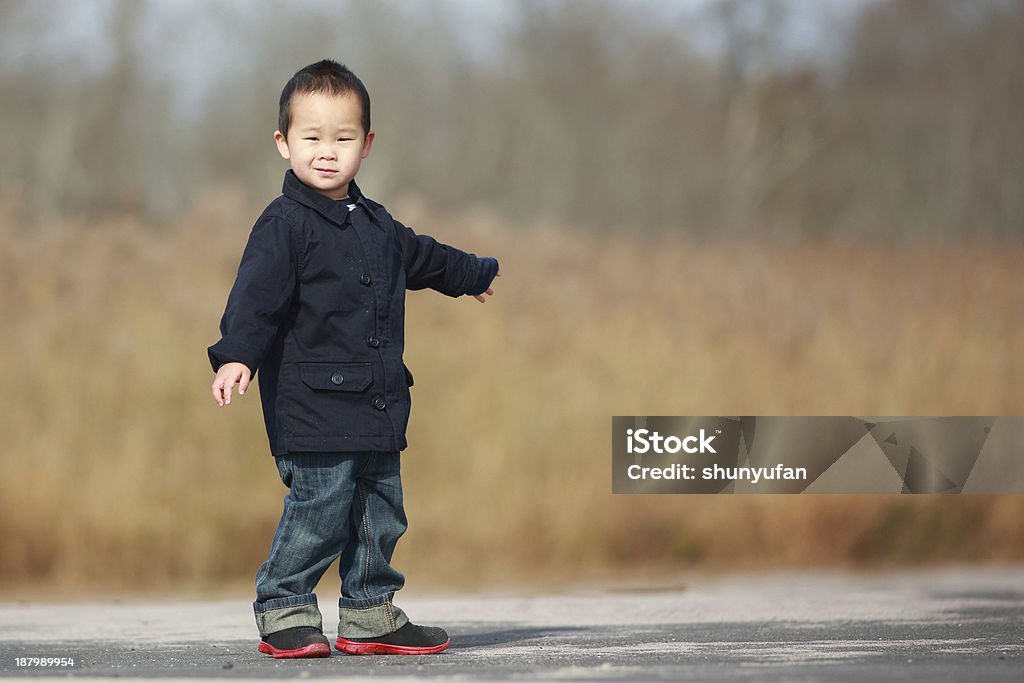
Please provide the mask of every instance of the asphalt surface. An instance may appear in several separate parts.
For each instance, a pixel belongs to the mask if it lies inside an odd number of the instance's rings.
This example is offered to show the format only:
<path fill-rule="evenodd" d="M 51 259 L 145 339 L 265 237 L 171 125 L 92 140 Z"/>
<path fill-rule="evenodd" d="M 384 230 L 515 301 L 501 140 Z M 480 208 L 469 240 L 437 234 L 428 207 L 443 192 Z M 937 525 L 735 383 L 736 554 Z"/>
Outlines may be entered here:
<path fill-rule="evenodd" d="M 328 659 L 281 661 L 259 654 L 250 603 L 245 600 L 206 602 L 0 603 L 0 677 L 47 679 L 73 677 L 128 680 L 135 678 L 247 679 L 336 677 L 352 680 L 436 679 L 493 680 L 545 680 L 846 681 L 881 680 L 918 681 L 1024 681 L 1024 568 L 961 568 L 884 574 L 796 573 L 697 579 L 672 589 L 649 587 L 594 589 L 551 595 L 469 595 L 453 597 L 402 596 L 398 602 L 417 623 L 444 625 L 454 639 L 450 650 L 434 656 L 349 656 L 336 652 Z M 75 667 L 18 666 L 18 657 L 74 657 Z M 333 637 L 332 597 L 319 595 L 327 636 Z"/>

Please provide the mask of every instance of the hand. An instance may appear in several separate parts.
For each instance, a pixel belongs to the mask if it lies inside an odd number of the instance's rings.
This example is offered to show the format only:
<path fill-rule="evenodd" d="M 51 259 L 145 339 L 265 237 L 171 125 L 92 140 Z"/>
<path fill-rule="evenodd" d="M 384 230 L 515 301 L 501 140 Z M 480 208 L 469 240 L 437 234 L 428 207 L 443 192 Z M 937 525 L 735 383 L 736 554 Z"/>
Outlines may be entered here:
<path fill-rule="evenodd" d="M 222 407 L 231 403 L 232 388 L 237 382 L 239 396 L 243 396 L 250 383 L 251 377 L 251 372 L 247 366 L 239 362 L 231 362 L 221 365 L 212 386 L 214 400 Z"/>
<path fill-rule="evenodd" d="M 481 303 L 486 303 L 486 299 L 484 295 L 491 296 L 493 295 L 493 289 L 489 287 L 484 293 L 485 294 L 474 295 L 474 298 Z M 499 270 L 494 277 L 498 277 L 502 274 Z"/>

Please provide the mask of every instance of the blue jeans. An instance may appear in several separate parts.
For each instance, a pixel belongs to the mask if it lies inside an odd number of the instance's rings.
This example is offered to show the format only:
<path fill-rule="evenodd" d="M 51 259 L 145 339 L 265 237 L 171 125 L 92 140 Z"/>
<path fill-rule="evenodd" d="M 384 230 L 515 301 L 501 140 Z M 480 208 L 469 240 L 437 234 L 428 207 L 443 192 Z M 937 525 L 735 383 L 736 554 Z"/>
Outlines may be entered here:
<path fill-rule="evenodd" d="M 276 458 L 281 479 L 290 490 L 284 501 L 284 509 L 267 559 L 257 572 L 254 612 L 261 637 L 283 629 L 298 626 L 313 626 L 322 630 L 322 620 L 313 589 L 333 561 L 340 556 L 341 594 L 339 601 L 339 637 L 355 638 L 374 637 L 395 631 L 409 621 L 403 611 L 392 604 L 393 594 L 404 585 L 404 576 L 390 565 L 395 545 L 408 526 L 403 506 L 399 453 L 302 453 L 285 454 Z"/>

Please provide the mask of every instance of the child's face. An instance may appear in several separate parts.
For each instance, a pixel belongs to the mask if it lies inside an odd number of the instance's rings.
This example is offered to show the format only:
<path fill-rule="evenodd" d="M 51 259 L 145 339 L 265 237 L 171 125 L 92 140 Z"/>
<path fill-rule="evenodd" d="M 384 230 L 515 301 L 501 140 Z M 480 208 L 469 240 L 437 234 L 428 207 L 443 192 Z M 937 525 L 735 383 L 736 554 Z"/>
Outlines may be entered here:
<path fill-rule="evenodd" d="M 363 134 L 361 105 L 356 95 L 348 93 L 339 96 L 315 93 L 304 93 L 293 96 L 290 105 L 291 123 L 286 137 L 281 131 L 275 131 L 275 140 L 281 156 L 290 161 L 291 167 L 299 179 L 317 192 L 333 199 L 341 199 L 347 195 L 349 182 L 356 176 L 362 160 L 368 156 L 374 136 L 373 131 Z"/>

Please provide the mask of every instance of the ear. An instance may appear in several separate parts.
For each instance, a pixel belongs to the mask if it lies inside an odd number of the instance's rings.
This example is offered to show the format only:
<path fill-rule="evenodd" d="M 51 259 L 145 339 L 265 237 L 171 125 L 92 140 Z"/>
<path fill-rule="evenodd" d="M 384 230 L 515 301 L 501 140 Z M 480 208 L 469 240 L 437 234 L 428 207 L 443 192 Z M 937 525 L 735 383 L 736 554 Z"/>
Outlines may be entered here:
<path fill-rule="evenodd" d="M 279 131 L 275 131 L 274 138 L 278 150 L 283 159 L 290 159 L 290 157 L 286 137 Z"/>
<path fill-rule="evenodd" d="M 372 144 L 376 134 L 372 130 L 367 133 L 362 150 L 361 157 L 363 159 L 367 158 L 371 150 Z"/>

